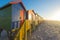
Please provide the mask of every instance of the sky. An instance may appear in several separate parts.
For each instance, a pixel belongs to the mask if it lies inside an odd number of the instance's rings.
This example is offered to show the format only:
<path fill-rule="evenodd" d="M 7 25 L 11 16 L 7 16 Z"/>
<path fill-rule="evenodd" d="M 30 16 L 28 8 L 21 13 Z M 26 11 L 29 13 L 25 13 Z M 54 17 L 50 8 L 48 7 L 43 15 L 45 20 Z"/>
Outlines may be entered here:
<path fill-rule="evenodd" d="M 29 9 L 33 10 L 45 19 L 60 20 L 60 0 L 22 0 L 22 1 L 24 5 L 27 10 L 31 10 Z M 5 5 L 12 0 L 0 0 L 0 8 Z"/>
<path fill-rule="evenodd" d="M 10 2 L 12 0 L 0 0 L 0 8 L 4 6 Z"/>
<path fill-rule="evenodd" d="M 22 0 L 27 10 L 33 9 L 33 10 L 45 19 L 52 20 L 60 20 L 60 0 Z"/>

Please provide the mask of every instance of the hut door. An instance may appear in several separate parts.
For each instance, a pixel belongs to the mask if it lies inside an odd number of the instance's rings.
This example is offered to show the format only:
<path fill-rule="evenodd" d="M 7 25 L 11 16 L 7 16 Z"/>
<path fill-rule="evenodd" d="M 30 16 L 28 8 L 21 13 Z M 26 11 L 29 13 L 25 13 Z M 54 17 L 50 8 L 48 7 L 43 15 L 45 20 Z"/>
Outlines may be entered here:
<path fill-rule="evenodd" d="M 24 21 L 24 10 L 20 10 L 20 25 L 22 25 Z"/>

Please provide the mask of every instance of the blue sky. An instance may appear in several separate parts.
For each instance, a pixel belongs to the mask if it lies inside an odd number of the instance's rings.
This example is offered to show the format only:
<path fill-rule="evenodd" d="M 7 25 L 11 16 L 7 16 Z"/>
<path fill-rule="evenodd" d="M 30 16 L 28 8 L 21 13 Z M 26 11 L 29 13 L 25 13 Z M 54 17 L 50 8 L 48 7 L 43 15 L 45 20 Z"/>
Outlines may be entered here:
<path fill-rule="evenodd" d="M 0 8 L 4 6 L 10 2 L 12 0 L 0 0 Z"/>
<path fill-rule="evenodd" d="M 60 0 L 23 0 L 23 2 L 27 10 L 33 9 L 37 13 L 41 16 L 47 19 L 54 19 L 56 14 L 58 13 L 58 11 L 60 11 Z M 56 16 L 57 18 L 59 17 L 58 15 Z M 59 10 L 57 11 L 57 10 Z M 60 13 L 60 12 L 59 13 Z"/>
<path fill-rule="evenodd" d="M 28 11 L 29 10 L 32 9 L 41 16 L 47 19 L 60 19 L 60 0 L 22 0 L 24 4 L 24 5 Z M 0 0 L 0 7 L 4 6 L 5 5 L 12 0 Z"/>

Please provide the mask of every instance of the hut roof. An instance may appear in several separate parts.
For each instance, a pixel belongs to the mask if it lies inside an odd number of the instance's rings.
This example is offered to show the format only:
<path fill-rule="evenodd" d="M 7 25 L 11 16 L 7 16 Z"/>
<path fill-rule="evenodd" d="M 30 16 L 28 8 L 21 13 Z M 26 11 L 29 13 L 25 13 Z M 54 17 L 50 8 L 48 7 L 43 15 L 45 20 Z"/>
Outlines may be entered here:
<path fill-rule="evenodd" d="M 9 3 L 0 8 L 1 11 L 2 9 L 6 8 L 11 5 L 20 3 L 24 10 L 26 11 L 25 7 L 22 2 L 9 2 Z"/>

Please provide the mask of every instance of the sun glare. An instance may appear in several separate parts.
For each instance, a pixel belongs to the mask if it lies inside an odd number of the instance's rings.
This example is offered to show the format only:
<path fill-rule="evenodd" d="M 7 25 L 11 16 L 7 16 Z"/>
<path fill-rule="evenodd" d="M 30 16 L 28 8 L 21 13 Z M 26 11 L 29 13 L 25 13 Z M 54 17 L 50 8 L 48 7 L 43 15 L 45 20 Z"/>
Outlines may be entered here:
<path fill-rule="evenodd" d="M 51 16 L 47 18 L 47 20 L 57 20 L 57 21 L 60 21 L 60 10 L 54 11 L 53 14 Z M 46 19 L 46 18 L 45 19 Z"/>

